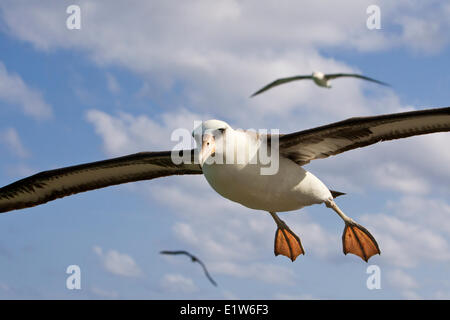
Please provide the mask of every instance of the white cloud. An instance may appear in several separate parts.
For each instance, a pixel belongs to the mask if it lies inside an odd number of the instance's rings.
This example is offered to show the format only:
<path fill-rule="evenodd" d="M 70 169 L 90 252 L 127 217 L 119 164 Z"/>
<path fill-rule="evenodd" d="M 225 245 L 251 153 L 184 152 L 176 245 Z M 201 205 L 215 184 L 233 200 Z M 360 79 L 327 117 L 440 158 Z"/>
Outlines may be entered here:
<path fill-rule="evenodd" d="M 105 269 L 109 272 L 116 275 L 128 277 L 137 277 L 142 275 L 142 272 L 140 268 L 136 263 L 132 257 L 126 254 L 119 252 L 115 250 L 110 250 L 104 253 L 102 248 L 98 246 L 94 246 L 93 250 L 101 260 Z"/>
<path fill-rule="evenodd" d="M 428 182 L 420 177 L 415 170 L 410 169 L 408 165 L 404 163 L 401 164 L 397 162 L 390 161 L 388 162 L 380 163 L 374 172 L 375 182 L 382 187 L 410 194 L 421 194 L 428 193 L 430 189 Z"/>
<path fill-rule="evenodd" d="M 166 291 L 173 293 L 192 293 L 198 290 L 194 283 L 192 279 L 185 277 L 180 274 L 165 274 L 160 282 L 161 287 Z"/>
<path fill-rule="evenodd" d="M 10 72 L 9 73 L 4 64 L 0 61 L 0 101 L 2 100 L 10 104 L 18 106 L 22 111 L 25 114 L 37 119 L 42 119 L 50 117 L 52 114 L 52 107 L 46 102 L 44 100 L 41 93 L 37 90 L 28 86 L 19 75 Z"/>
<path fill-rule="evenodd" d="M 366 29 L 366 7 L 373 2 L 368 0 L 335 3 L 287 1 L 283 7 L 270 2 L 250 1 L 246 2 L 222 1 L 213 5 L 207 1 L 188 2 L 174 6 L 167 3 L 142 3 L 130 9 L 120 2 L 101 3 L 89 1 L 80 1 L 84 19 L 83 29 L 74 33 L 59 25 L 64 7 L 45 0 L 35 6 L 19 1 L 4 3 L 3 17 L 10 33 L 45 50 L 56 48 L 75 48 L 85 52 L 100 65 L 117 64 L 145 77 L 147 93 L 177 91 L 179 102 L 195 105 L 198 111 L 212 113 L 224 119 L 234 110 L 234 120 L 241 127 L 248 119 L 247 114 L 238 111 L 247 108 L 254 116 L 252 126 L 279 123 L 285 123 L 286 130 L 299 125 L 288 113 L 294 109 L 303 109 L 303 125 L 349 115 L 364 114 L 399 106 L 395 103 L 380 103 L 381 93 L 388 94 L 389 90 L 380 89 L 373 85 L 354 80 L 342 80 L 334 85 L 332 93 L 306 82 L 287 85 L 266 93 L 264 98 L 247 99 L 249 95 L 263 85 L 279 77 L 299 73 L 310 73 L 316 69 L 328 72 L 362 72 L 354 67 L 321 55 L 319 49 L 330 46 L 341 46 L 369 50 L 377 50 L 389 42 L 389 32 L 376 32 Z M 402 6 L 385 5 L 382 17 L 401 12 Z M 362 89 L 367 86 L 379 93 L 373 98 L 364 97 Z M 112 77 L 109 77 L 110 87 L 114 92 L 117 87 Z M 313 109 L 316 115 L 307 114 Z M 343 84 L 348 81 L 351 86 Z"/>
<path fill-rule="evenodd" d="M 431 15 L 426 14 L 426 16 L 417 17 L 407 16 L 399 17 L 398 22 L 402 29 L 401 37 L 401 41 L 409 46 L 416 51 L 428 53 L 435 53 L 443 49 L 448 44 L 449 40 L 448 36 L 443 36 L 445 32 L 450 27 L 449 16 L 444 10 L 440 12 L 435 12 Z"/>
<path fill-rule="evenodd" d="M 309 294 L 291 294 L 281 293 L 277 293 L 274 295 L 274 299 L 285 300 L 311 300 L 315 299 L 313 295 Z"/>
<path fill-rule="evenodd" d="M 105 150 L 109 155 L 116 155 L 155 149 L 171 150 L 177 143 L 170 140 L 171 134 L 175 129 L 181 128 L 185 129 L 190 133 L 193 129 L 194 120 L 201 120 L 200 117 L 184 109 L 181 109 L 176 112 L 163 114 L 159 119 L 152 119 L 145 115 L 136 116 L 126 113 L 119 113 L 116 117 L 98 110 L 89 110 L 87 113 L 87 120 L 93 124 L 97 133 L 102 137 Z M 190 144 L 185 148 L 191 148 Z"/>
<path fill-rule="evenodd" d="M 388 273 L 387 277 L 389 284 L 399 289 L 406 290 L 418 289 L 419 285 L 415 279 L 409 275 L 404 271 L 400 269 L 395 269 L 395 270 Z"/>
<path fill-rule="evenodd" d="M 439 290 L 435 293 L 434 297 L 435 299 L 444 300 L 450 300 L 450 294 L 449 292 L 441 291 L 443 290 Z"/>
<path fill-rule="evenodd" d="M 314 256 L 320 259 L 336 259 L 341 253 L 341 247 L 340 237 L 335 234 L 331 234 L 321 226 L 308 217 L 303 215 L 306 213 L 303 210 L 302 215 L 296 214 L 289 216 L 290 221 L 286 218 L 282 218 L 287 222 L 291 229 L 296 231 L 301 238 L 303 244 L 308 256 Z M 297 221 L 295 222 L 291 222 L 294 217 Z M 329 211 L 330 215 L 335 213 Z M 323 210 L 331 210 L 325 208 Z"/>
<path fill-rule="evenodd" d="M 14 128 L 8 128 L 0 132 L 0 142 L 1 142 L 9 148 L 12 153 L 21 158 L 25 158 L 25 157 L 29 156 L 29 154 L 28 150 L 24 147 L 22 142 L 17 132 Z"/>
<path fill-rule="evenodd" d="M 66 29 L 61 20 L 61 13 L 66 11 L 63 3 L 56 5 L 50 1 L 41 1 L 35 6 L 23 1 L 7 1 L 2 4 L 2 14 L 9 33 L 44 50 L 63 48 L 82 51 L 101 66 L 112 65 L 123 67 L 143 76 L 145 84 L 141 93 L 156 97 L 168 92 L 176 92 L 176 97 L 163 103 L 166 108 L 179 109 L 179 104 L 194 106 L 204 120 L 206 113 L 228 120 L 232 112 L 234 124 L 240 127 L 279 127 L 283 130 L 299 130 L 299 118 L 303 128 L 348 116 L 361 115 L 397 110 L 401 107 L 397 96 L 390 90 L 355 80 L 341 80 L 334 84 L 333 90 L 325 90 L 307 82 L 289 84 L 266 93 L 264 98 L 248 99 L 249 95 L 266 83 L 280 77 L 297 73 L 311 73 L 314 69 L 329 72 L 363 72 L 356 67 L 319 54 L 323 48 L 335 47 L 374 51 L 397 46 L 431 48 L 428 42 L 437 43 L 444 39 L 439 51 L 448 41 L 449 35 L 445 32 L 449 14 L 448 5 L 443 3 L 423 4 L 418 1 L 403 0 L 394 2 L 380 1 L 383 30 L 368 30 L 366 26 L 366 9 L 373 1 L 350 0 L 342 2 L 287 1 L 282 6 L 260 1 L 221 1 L 213 5 L 207 1 L 188 2 L 174 6 L 170 2 L 152 3 L 144 2 L 130 8 L 120 2 L 104 3 L 84 0 L 79 2 L 83 18 L 83 28 L 75 33 Z M 107 80 L 112 93 L 120 88 L 111 73 Z M 365 96 L 362 88 L 371 88 L 376 95 Z M 426 11 L 432 19 L 421 17 Z M 248 118 L 248 113 L 252 114 L 251 124 Z M 297 117 L 291 116 L 294 109 Z"/>
<path fill-rule="evenodd" d="M 92 287 L 91 290 L 92 293 L 97 296 L 103 299 L 105 298 L 108 299 L 115 299 L 119 298 L 119 294 L 116 291 L 112 290 L 107 290 L 96 287 Z"/>
<path fill-rule="evenodd" d="M 412 300 L 419 300 L 423 299 L 418 293 L 412 290 L 406 290 L 402 292 L 402 294 L 405 299 Z"/>
<path fill-rule="evenodd" d="M 229 300 L 238 300 L 239 298 L 236 294 L 228 290 L 224 290 L 222 291 L 223 297 L 224 299 Z"/>
<path fill-rule="evenodd" d="M 107 83 L 107 87 L 110 92 L 114 94 L 116 94 L 120 93 L 121 89 L 120 85 L 116 78 L 110 73 L 107 73 L 106 76 Z"/>
<path fill-rule="evenodd" d="M 262 262 L 252 263 L 243 263 L 241 262 L 237 263 L 229 261 L 222 261 L 220 262 L 209 264 L 212 270 L 217 273 L 234 276 L 239 278 L 252 279 L 271 284 L 280 285 L 293 285 L 295 282 L 295 272 L 290 268 L 273 263 L 266 263 Z"/>
<path fill-rule="evenodd" d="M 450 178 L 450 149 L 441 147 L 448 143 L 448 133 L 439 133 L 386 142 L 382 142 L 365 148 L 353 150 L 327 159 L 315 161 L 308 165 L 308 169 L 314 172 L 320 173 L 320 178 L 334 188 L 349 193 L 356 193 L 383 191 L 393 191 L 402 195 L 416 196 L 434 194 L 450 194 L 450 188 L 448 182 Z"/>
<path fill-rule="evenodd" d="M 406 46 L 415 45 L 407 42 L 409 36 L 417 32 L 422 33 L 429 29 L 428 36 L 434 39 L 438 36 L 447 38 L 444 28 L 449 13 L 448 4 L 435 2 L 425 3 L 418 1 L 400 0 L 393 3 L 386 1 L 375 1 L 381 7 L 383 32 L 369 31 L 366 26 L 367 8 L 374 1 L 342 1 L 338 3 L 305 1 L 286 1 L 280 6 L 268 1 L 219 1 L 213 5 L 207 1 L 188 2 L 174 6 L 170 3 L 146 3 L 130 8 L 119 2 L 111 2 L 107 5 L 90 1 L 79 1 L 84 19 L 82 30 L 68 37 L 69 32 L 58 17 L 59 13 L 65 11 L 64 2 L 57 6 L 50 1 L 41 1 L 40 6 L 32 7 L 25 1 L 4 1 L 4 19 L 11 33 L 43 49 L 48 49 L 56 46 L 71 47 L 76 45 L 93 50 L 95 59 L 102 55 L 110 59 L 130 60 L 136 57 L 129 50 L 132 44 L 138 43 L 144 36 L 151 37 L 157 45 L 151 51 L 143 44 L 138 46 L 139 51 L 146 52 L 149 60 L 159 58 L 157 61 L 147 61 L 146 65 L 157 64 L 162 58 L 160 54 L 166 47 L 173 47 L 188 42 L 187 37 L 191 40 L 209 39 L 208 43 L 195 41 L 199 48 L 196 59 L 182 59 L 194 53 L 187 50 L 166 52 L 168 56 L 179 55 L 179 60 L 193 65 L 207 67 L 200 52 L 211 43 L 216 47 L 228 47 L 233 43 L 241 52 L 253 48 L 260 49 L 267 46 L 267 39 L 271 39 L 274 48 L 291 47 L 331 46 L 343 44 L 362 50 L 380 50 L 387 46 L 402 45 Z M 422 26 L 410 25 L 406 18 L 424 21 Z M 397 34 L 389 31 L 391 25 L 398 25 L 402 31 Z M 424 37 L 415 37 L 416 42 L 429 41 Z M 128 40 L 120 45 L 115 43 L 117 39 Z M 129 52 L 128 55 L 118 55 L 118 51 Z M 110 43 L 109 53 L 105 46 Z M 224 36 L 215 38 L 216 33 Z M 126 24 L 127 32 L 122 28 Z M 84 45 L 81 40 L 88 40 Z M 38 9 L 33 16 L 32 11 Z M 147 19 L 150 15 L 155 19 Z M 14 19 L 21 16 L 22 20 Z"/>
<path fill-rule="evenodd" d="M 413 221 L 421 226 L 435 230 L 436 233 L 440 233 L 444 235 L 450 235 L 450 204 L 443 199 L 435 198 L 431 196 L 425 197 L 411 196 L 407 196 L 395 201 L 388 202 L 388 208 L 393 210 L 398 217 L 406 220 Z"/>
<path fill-rule="evenodd" d="M 19 178 L 23 178 L 31 175 L 36 173 L 37 171 L 36 169 L 24 164 L 19 163 L 19 164 L 10 165 L 6 166 L 5 170 L 7 174 L 9 177 L 18 179 Z"/>
<path fill-rule="evenodd" d="M 419 283 L 411 276 L 404 271 L 400 269 L 396 269 L 387 273 L 387 280 L 390 286 L 391 286 L 398 290 L 405 299 L 413 300 L 422 299 L 421 296 L 416 292 L 420 287 Z"/>
<path fill-rule="evenodd" d="M 421 261 L 450 261 L 449 244 L 447 238 L 443 235 L 438 233 L 433 229 L 410 220 L 394 216 L 390 216 L 383 214 L 372 214 L 370 215 L 362 215 L 361 220 L 377 240 L 381 249 L 381 259 L 386 263 L 401 267 L 407 268 L 416 267 Z"/>

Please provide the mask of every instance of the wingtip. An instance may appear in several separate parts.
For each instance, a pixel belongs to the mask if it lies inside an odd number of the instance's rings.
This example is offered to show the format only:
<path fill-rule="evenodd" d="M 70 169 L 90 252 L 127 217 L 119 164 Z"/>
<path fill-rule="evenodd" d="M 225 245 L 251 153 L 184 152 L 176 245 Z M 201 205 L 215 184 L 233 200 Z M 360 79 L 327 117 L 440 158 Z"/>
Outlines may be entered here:
<path fill-rule="evenodd" d="M 367 78 L 371 81 L 380 85 L 382 85 L 388 87 L 393 87 L 388 83 L 384 82 L 371 78 Z"/>

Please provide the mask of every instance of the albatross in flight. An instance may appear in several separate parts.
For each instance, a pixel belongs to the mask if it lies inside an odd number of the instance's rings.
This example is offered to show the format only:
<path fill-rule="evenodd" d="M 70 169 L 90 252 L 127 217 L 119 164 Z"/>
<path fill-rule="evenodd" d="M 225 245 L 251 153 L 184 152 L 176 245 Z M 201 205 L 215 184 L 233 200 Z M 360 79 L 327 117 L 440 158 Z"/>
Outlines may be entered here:
<path fill-rule="evenodd" d="M 205 274 L 205 275 L 211 283 L 215 286 L 217 286 L 217 284 L 211 276 L 208 271 L 204 263 L 199 259 L 195 256 L 188 252 L 184 250 L 171 251 L 167 250 L 164 250 L 160 252 L 160 254 L 171 255 L 185 255 L 191 258 L 191 261 L 195 263 L 196 262 L 201 265 Z"/>
<path fill-rule="evenodd" d="M 278 216 L 278 212 L 291 211 L 315 204 L 324 204 L 336 212 L 342 219 L 345 225 L 342 238 L 344 254 L 351 253 L 357 255 L 367 262 L 370 257 L 380 252 L 377 242 L 367 229 L 357 223 L 339 208 L 334 198 L 342 193 L 332 191 L 315 176 L 302 167 L 312 160 L 325 158 L 354 149 L 367 146 L 384 141 L 431 133 L 450 131 L 450 107 L 366 117 L 358 117 L 290 134 L 264 135 L 253 132 L 235 130 L 226 123 L 218 120 L 208 120 L 201 124 L 201 150 L 144 152 L 121 157 L 42 172 L 12 183 L 0 189 L 0 212 L 36 206 L 56 199 L 77 193 L 119 184 L 173 175 L 203 174 L 213 189 L 224 197 L 250 208 L 269 212 L 277 226 L 274 247 L 275 255 L 285 255 L 293 261 L 304 252 L 300 239 Z M 210 160 L 232 154 L 231 150 L 240 145 L 252 146 L 256 150 L 270 150 L 276 146 L 271 153 L 277 154 L 278 170 L 273 174 L 261 174 L 264 164 L 251 161 L 255 151 L 242 161 L 237 161 L 232 157 L 225 163 Z M 174 161 L 173 153 L 189 159 L 182 162 Z"/>
<path fill-rule="evenodd" d="M 250 96 L 253 97 L 257 95 L 274 87 L 287 83 L 294 81 L 306 79 L 310 79 L 314 81 L 318 86 L 327 88 L 331 88 L 329 81 L 337 78 L 344 77 L 350 77 L 357 78 L 377 83 L 378 84 L 386 86 L 390 86 L 385 83 L 362 75 L 356 74 L 336 73 L 338 74 L 325 74 L 321 72 L 313 72 L 312 75 L 300 75 L 291 77 L 283 78 L 278 79 L 265 86 Z"/>

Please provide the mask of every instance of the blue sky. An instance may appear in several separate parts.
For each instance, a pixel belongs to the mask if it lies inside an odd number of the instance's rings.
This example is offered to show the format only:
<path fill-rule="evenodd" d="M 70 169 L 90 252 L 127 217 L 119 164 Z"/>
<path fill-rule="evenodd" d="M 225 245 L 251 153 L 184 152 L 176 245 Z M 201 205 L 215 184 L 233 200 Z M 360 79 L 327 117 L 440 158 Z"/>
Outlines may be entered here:
<path fill-rule="evenodd" d="M 137 2 L 132 6 L 122 1 L 3 1 L 0 5 L 0 180 L 1 186 L 40 171 L 146 150 L 170 150 L 176 143 L 169 140 L 171 132 L 178 128 L 192 129 L 193 121 L 219 117 L 237 128 L 267 128 L 290 132 L 356 116 L 449 106 L 450 58 L 450 6 L 444 2 L 392 1 L 283 1 L 276 4 L 266 1 L 193 1 Z M 448 134 L 437 134 L 376 145 L 312 163 L 306 167 L 332 188 L 348 193 L 337 201 L 344 212 L 368 228 L 378 240 L 382 254 L 365 263 L 355 256 L 343 256 L 340 238 L 344 226 L 334 213 L 321 205 L 281 215 L 302 240 L 306 253 L 292 264 L 286 257 L 273 257 L 274 224 L 268 214 L 248 209 L 219 197 L 202 177 L 173 177 L 113 187 L 65 198 L 37 207 L 0 215 L 0 298 L 123 299 L 236 299 L 449 298 L 450 228 L 450 154 Z M 354 80 L 337 80 L 330 91 L 306 82 L 288 84 L 249 100 L 249 95 L 268 82 L 280 77 L 313 72 L 358 72 L 392 84 L 390 89 Z M 207 264 L 219 287 L 212 287 L 198 266 L 183 257 L 162 257 L 159 250 L 184 249 L 196 254 Z M 81 267 L 82 290 L 67 290 L 65 269 L 73 263 Z M 66 8 L 73 3 L 81 6 L 81 30 L 66 29 Z M 366 289 L 366 268 L 373 264 L 381 268 L 381 290 Z M 373 3 L 381 8 L 381 30 L 368 30 L 366 8 Z"/>

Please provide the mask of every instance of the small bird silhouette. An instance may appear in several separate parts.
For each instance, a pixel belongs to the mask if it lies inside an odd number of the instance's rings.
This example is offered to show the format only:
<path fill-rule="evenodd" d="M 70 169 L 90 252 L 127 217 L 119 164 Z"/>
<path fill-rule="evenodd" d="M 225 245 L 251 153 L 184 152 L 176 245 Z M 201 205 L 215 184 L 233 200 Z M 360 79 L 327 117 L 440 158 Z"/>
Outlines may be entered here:
<path fill-rule="evenodd" d="M 389 86 L 389 84 L 358 74 L 348 74 L 344 73 L 330 74 L 325 74 L 321 72 L 314 72 L 310 75 L 300 75 L 291 77 L 283 78 L 278 79 L 265 86 L 261 89 L 254 93 L 251 97 L 255 96 L 276 86 L 286 83 L 294 81 L 306 79 L 310 79 L 314 81 L 317 85 L 322 87 L 331 88 L 331 86 L 328 81 L 334 79 L 341 77 L 352 77 L 374 82 L 381 85 Z"/>
<path fill-rule="evenodd" d="M 165 251 L 161 251 L 160 254 L 175 255 L 186 255 L 191 258 L 191 261 L 199 263 L 202 267 L 206 276 L 209 280 L 214 286 L 217 286 L 217 284 L 212 278 L 207 270 L 207 269 L 203 262 L 200 260 L 195 256 L 186 251 L 182 250 L 176 251 L 171 251 L 163 250 Z"/>

